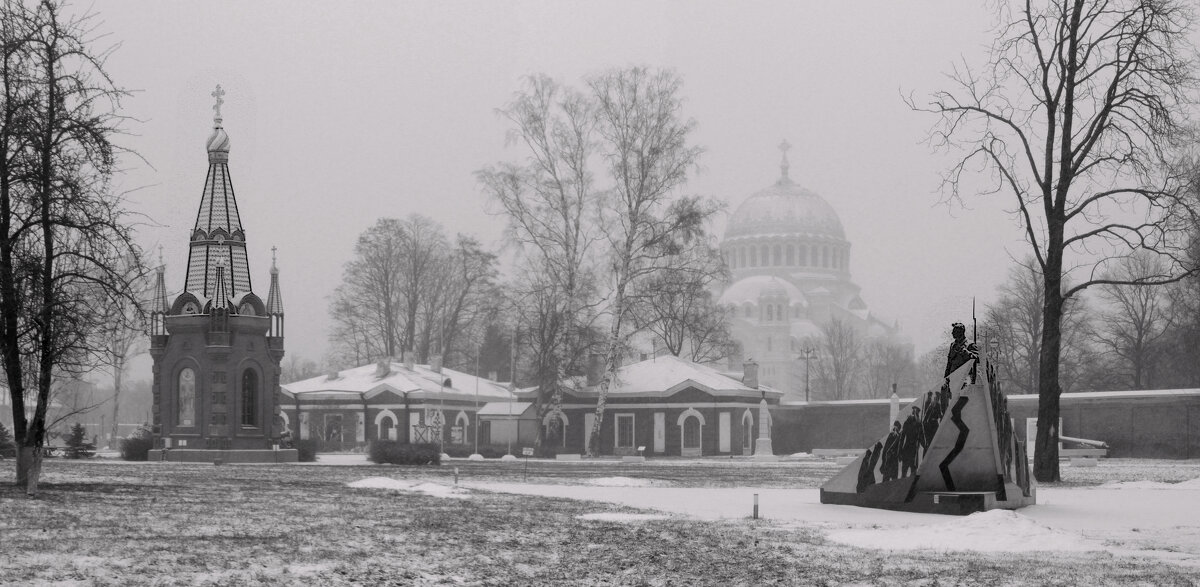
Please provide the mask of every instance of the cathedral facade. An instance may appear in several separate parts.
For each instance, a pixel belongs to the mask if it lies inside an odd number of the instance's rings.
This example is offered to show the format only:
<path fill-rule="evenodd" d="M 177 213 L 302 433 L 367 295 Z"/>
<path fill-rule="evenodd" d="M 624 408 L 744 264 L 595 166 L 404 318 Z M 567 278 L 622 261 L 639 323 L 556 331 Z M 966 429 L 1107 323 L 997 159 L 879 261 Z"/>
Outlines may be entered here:
<path fill-rule="evenodd" d="M 230 456 L 227 451 L 240 452 L 242 457 L 258 452 L 271 452 L 271 460 L 294 460 L 294 451 L 281 459 L 275 451 L 287 436 L 280 413 L 280 362 L 284 354 L 283 310 L 276 268 L 273 261 L 269 294 L 265 301 L 253 291 L 246 247 L 246 234 L 240 219 L 228 165 L 230 140 L 222 126 L 220 110 L 222 91 L 218 85 L 213 132 L 207 142 L 208 170 L 196 220 L 189 234 L 189 256 L 183 291 L 172 300 L 167 299 L 163 265 L 159 265 L 151 318 L 151 355 L 153 359 L 153 422 L 157 450 L 150 457 L 171 460 L 209 460 L 217 450 L 230 460 L 257 460 Z"/>
<path fill-rule="evenodd" d="M 759 379 L 763 384 L 785 392 L 785 400 L 805 400 L 806 371 L 818 357 L 824 327 L 836 319 L 853 329 L 859 340 L 881 339 L 899 341 L 898 329 L 873 315 L 860 296 L 860 287 L 851 280 L 851 246 L 837 212 L 825 199 L 790 179 L 786 140 L 782 145 L 781 174 L 774 184 L 747 197 L 733 213 L 719 248 L 732 277 L 720 288 L 719 303 L 731 309 L 731 334 L 741 347 L 740 356 L 730 358 L 733 366 L 751 358 L 759 364 Z M 815 369 L 807 375 L 817 400 Z M 806 348 L 810 357 L 806 367 Z"/>

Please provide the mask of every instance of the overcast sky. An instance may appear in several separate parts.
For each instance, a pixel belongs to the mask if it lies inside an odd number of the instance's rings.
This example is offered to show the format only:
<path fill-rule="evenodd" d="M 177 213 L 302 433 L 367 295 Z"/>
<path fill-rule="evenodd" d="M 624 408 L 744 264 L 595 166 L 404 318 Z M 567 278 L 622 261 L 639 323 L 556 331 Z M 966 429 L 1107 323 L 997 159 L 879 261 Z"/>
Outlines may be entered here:
<path fill-rule="evenodd" d="M 934 118 L 908 110 L 900 97 L 910 92 L 919 99 L 948 85 L 943 75 L 957 59 L 979 64 L 990 41 L 991 14 L 978 3 L 956 0 L 824 2 L 469 2 L 389 3 L 277 2 L 133 2 L 98 0 L 93 6 L 107 41 L 122 43 L 108 64 L 116 82 L 137 92 L 122 105 L 137 121 L 122 142 L 144 156 L 118 179 L 122 188 L 135 189 L 130 206 L 153 222 L 139 231 L 148 251 L 162 245 L 170 292 L 182 288 L 188 240 L 208 167 L 204 145 L 212 125 L 212 90 L 219 82 L 225 90 L 224 125 L 233 143 L 229 163 L 248 244 L 254 290 L 267 295 L 272 245 L 277 247 L 287 325 L 287 352 L 319 360 L 327 350 L 328 301 L 359 234 L 381 217 L 422 213 L 457 231 L 498 246 L 504 220 L 494 215 L 472 173 L 487 164 L 521 158 L 522 152 L 504 145 L 505 124 L 496 115 L 529 73 L 545 73 L 571 83 L 604 68 L 635 65 L 675 68 L 684 80 L 685 114 L 699 122 L 693 141 L 706 148 L 701 170 L 687 189 L 728 203 L 726 214 L 713 228 L 722 235 L 726 217 L 749 195 L 773 183 L 779 175 L 779 142 L 790 141 L 791 178 L 822 195 L 838 211 L 852 247 L 850 271 L 872 313 L 898 322 L 921 354 L 948 336 L 948 323 L 969 320 L 972 295 L 986 304 L 1004 279 L 1010 258 L 1026 255 L 1018 225 L 1002 197 L 969 200 L 970 210 L 940 206 L 939 175 L 950 162 L 921 142 Z"/>

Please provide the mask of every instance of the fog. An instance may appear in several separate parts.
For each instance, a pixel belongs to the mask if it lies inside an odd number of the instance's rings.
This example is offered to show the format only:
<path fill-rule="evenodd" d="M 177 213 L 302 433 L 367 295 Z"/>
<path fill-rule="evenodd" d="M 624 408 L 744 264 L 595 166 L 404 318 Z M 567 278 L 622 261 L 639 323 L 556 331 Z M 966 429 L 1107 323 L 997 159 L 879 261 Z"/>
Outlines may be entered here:
<path fill-rule="evenodd" d="M 143 220 L 139 238 L 154 260 L 161 244 L 171 294 L 182 288 L 188 245 L 207 167 L 204 145 L 212 125 L 212 90 L 219 82 L 226 91 L 222 113 L 232 144 L 229 164 L 247 237 L 254 289 L 265 297 L 273 247 L 277 247 L 290 353 L 320 361 L 327 347 L 328 297 L 339 282 L 357 236 L 380 217 L 420 213 L 498 248 L 504 220 L 494 215 L 472 172 L 488 164 L 522 157 L 521 150 L 505 147 L 506 124 L 496 115 L 529 73 L 546 73 L 570 84 L 603 69 L 637 64 L 673 68 L 684 78 L 685 114 L 699 122 L 693 141 L 707 150 L 687 191 L 719 198 L 729 206 L 713 228 L 720 235 L 727 217 L 745 197 L 771 184 L 779 175 L 779 142 L 788 140 L 791 178 L 820 194 L 837 209 L 852 247 L 850 270 L 873 314 L 897 322 L 921 354 L 948 336 L 950 322 L 970 320 L 971 298 L 990 301 L 1012 258 L 1026 255 L 1019 225 L 1005 196 L 967 199 L 968 209 L 940 205 L 939 181 L 951 161 L 922 142 L 935 117 L 909 110 L 901 96 L 911 94 L 919 101 L 934 90 L 949 87 L 945 74 L 957 59 L 978 64 L 985 58 L 993 16 L 982 5 L 946 0 L 914 3 L 858 2 L 353 3 L 255 2 L 130 3 L 104 0 L 92 4 L 103 43 L 119 43 L 108 64 L 116 83 L 136 91 L 123 105 L 130 134 L 119 141 L 145 159 L 128 158 L 118 182 Z"/>

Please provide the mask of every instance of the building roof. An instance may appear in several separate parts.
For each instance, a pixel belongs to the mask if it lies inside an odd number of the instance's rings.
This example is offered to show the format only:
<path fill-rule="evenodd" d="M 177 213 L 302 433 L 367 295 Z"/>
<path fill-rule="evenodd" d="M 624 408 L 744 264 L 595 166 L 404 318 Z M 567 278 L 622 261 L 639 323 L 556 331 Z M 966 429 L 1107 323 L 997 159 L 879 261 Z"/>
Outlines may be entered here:
<path fill-rule="evenodd" d="M 225 290 L 229 296 L 252 291 L 245 240 L 228 166 L 229 138 L 222 126 L 220 111 L 224 92 L 219 85 L 213 95 L 216 99 L 213 134 L 206 143 L 209 158 L 209 168 L 191 239 L 185 289 L 200 297 L 212 297 L 216 288 L 216 268 L 219 263 L 225 266 Z"/>
<path fill-rule="evenodd" d="M 482 401 L 511 400 L 514 396 L 507 387 L 497 382 L 443 367 L 440 374 L 426 365 L 413 365 L 411 371 L 401 362 L 389 361 L 384 363 L 366 365 L 338 372 L 335 377 L 324 375 L 280 386 L 285 393 L 291 397 L 301 396 L 311 398 L 332 397 L 343 394 L 349 394 L 370 398 L 386 390 L 415 399 L 428 398 L 472 400 L 477 397 Z"/>
<path fill-rule="evenodd" d="M 515 402 L 504 401 L 500 402 L 490 402 L 482 406 L 477 413 L 480 416 L 508 416 L 519 417 L 534 404 L 527 402 Z"/>
<path fill-rule="evenodd" d="M 671 355 L 665 355 L 624 366 L 618 369 L 616 381 L 610 386 L 609 395 L 627 397 L 665 397 L 691 387 L 695 388 L 715 396 L 742 396 L 758 399 L 764 394 L 773 397 L 781 397 L 784 393 L 765 386 L 752 388 L 712 367 L 696 363 Z M 572 394 L 584 396 L 597 394 L 595 386 L 583 386 L 576 380 L 567 386 L 574 388 Z"/>

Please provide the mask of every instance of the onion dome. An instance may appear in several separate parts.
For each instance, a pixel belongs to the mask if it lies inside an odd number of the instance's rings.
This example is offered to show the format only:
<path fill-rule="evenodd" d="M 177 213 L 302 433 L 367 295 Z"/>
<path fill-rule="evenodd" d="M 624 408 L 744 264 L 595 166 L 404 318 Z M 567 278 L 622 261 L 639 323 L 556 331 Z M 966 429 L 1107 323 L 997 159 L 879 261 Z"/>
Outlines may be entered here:
<path fill-rule="evenodd" d="M 216 100 L 214 107 L 214 126 L 213 131 L 206 143 L 206 148 L 209 154 L 210 162 L 222 161 L 227 161 L 230 148 L 230 138 L 223 129 L 220 108 L 223 103 L 223 96 L 225 93 L 221 86 L 217 85 L 216 90 L 211 94 Z"/>

